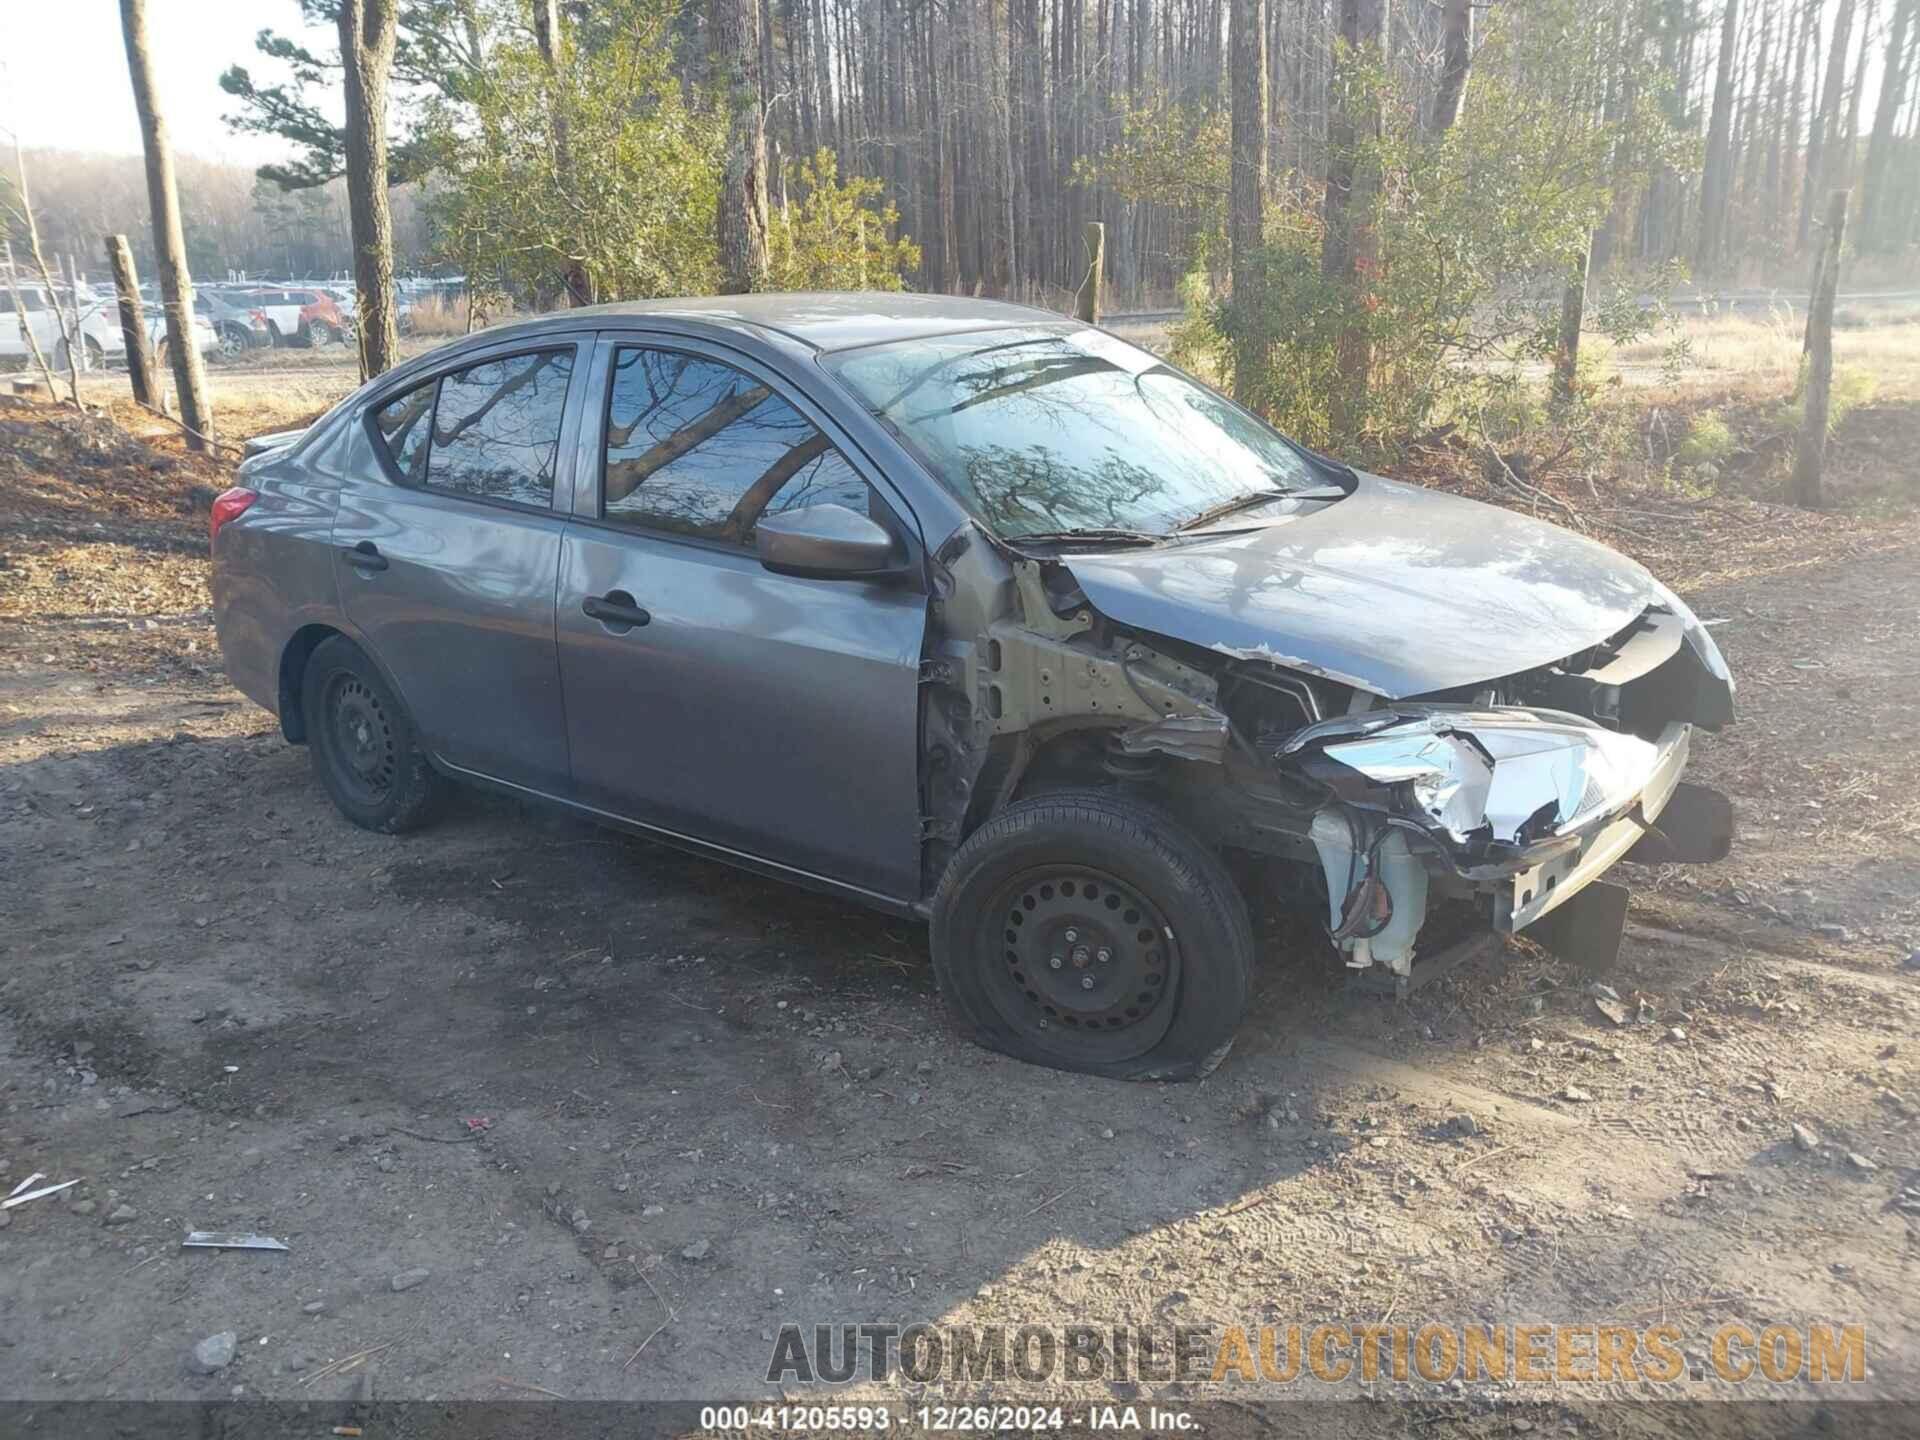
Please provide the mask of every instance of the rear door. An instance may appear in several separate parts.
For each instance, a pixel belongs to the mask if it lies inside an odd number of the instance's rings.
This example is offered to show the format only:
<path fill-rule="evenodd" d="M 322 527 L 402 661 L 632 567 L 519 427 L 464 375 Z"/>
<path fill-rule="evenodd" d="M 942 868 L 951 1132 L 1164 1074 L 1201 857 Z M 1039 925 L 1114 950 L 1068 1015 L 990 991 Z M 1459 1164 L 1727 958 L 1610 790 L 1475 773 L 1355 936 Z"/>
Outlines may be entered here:
<path fill-rule="evenodd" d="M 332 538 L 344 610 L 396 684 L 430 750 L 454 767 L 547 793 L 565 792 L 569 771 L 554 634 L 554 595 L 564 517 L 555 509 L 555 495 L 568 496 L 571 480 L 570 391 L 582 383 L 582 338 L 569 336 L 488 351 L 399 393 L 388 392 L 360 418 L 355 482 L 344 486 Z"/>
<path fill-rule="evenodd" d="M 576 798 L 587 804 L 670 831 L 894 898 L 913 898 L 919 887 L 918 680 L 927 598 L 918 584 L 778 576 L 759 565 L 752 531 L 760 514 L 829 501 L 870 514 L 899 537 L 903 555 L 918 555 L 910 514 L 820 410 L 772 371 L 726 348 L 689 340 L 622 336 L 601 339 L 583 434 L 576 515 L 562 543 L 557 625 Z M 645 614 L 643 624 L 621 620 L 610 605 Z"/>

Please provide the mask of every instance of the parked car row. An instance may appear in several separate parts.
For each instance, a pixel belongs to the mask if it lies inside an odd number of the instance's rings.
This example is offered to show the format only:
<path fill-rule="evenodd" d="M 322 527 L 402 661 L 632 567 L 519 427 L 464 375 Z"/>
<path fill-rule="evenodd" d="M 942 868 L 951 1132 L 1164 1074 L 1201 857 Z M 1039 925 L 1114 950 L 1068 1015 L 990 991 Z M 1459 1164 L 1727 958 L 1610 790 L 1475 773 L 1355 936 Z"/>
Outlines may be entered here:
<path fill-rule="evenodd" d="M 354 332 L 348 306 L 345 310 L 331 291 L 318 287 L 211 283 L 196 288 L 196 295 L 203 295 L 231 307 L 257 313 L 262 317 L 267 344 L 277 346 L 319 347 L 343 342 Z"/>
<path fill-rule="evenodd" d="M 64 311 L 69 303 L 66 287 L 48 288 L 40 282 L 20 280 L 14 284 L 28 327 L 24 332 L 10 296 L 0 303 L 0 361 L 23 361 L 31 355 L 28 333 L 56 368 L 66 370 L 69 360 L 56 305 Z M 114 362 L 124 363 L 126 348 L 115 300 L 83 285 L 78 290 L 78 332 L 84 349 L 80 359 L 86 368 L 99 368 Z M 203 355 L 220 351 L 224 343 L 212 310 L 196 306 L 194 325 L 196 344 Z M 164 313 L 159 304 L 144 305 L 144 321 L 149 343 L 163 359 L 167 341 Z"/>

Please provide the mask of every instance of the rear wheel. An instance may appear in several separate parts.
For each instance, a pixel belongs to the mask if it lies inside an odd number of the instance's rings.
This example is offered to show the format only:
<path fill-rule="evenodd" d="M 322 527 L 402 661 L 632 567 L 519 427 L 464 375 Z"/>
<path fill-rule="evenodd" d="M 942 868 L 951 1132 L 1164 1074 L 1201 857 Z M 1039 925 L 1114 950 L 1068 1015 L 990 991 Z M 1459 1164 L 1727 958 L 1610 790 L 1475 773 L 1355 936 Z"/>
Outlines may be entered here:
<path fill-rule="evenodd" d="M 1244 903 L 1218 857 L 1172 817 L 1153 807 L 1103 791 L 1064 791 L 1021 802 L 982 826 L 957 853 L 935 897 L 932 951 L 936 976 L 953 1010 L 981 1043 L 1034 1063 L 1125 1079 L 1185 1079 L 1206 1075 L 1224 1059 L 1248 1001 L 1253 943 Z"/>
<path fill-rule="evenodd" d="M 445 784 L 432 769 L 402 702 L 366 655 L 349 640 L 337 636 L 318 645 L 309 659 L 301 688 L 305 727 L 316 773 L 341 812 L 358 826 L 383 833 L 401 833 L 427 822 Z"/>
<path fill-rule="evenodd" d="M 247 349 L 249 344 L 246 332 L 237 325 L 228 324 L 221 327 L 218 333 L 218 353 L 223 360 L 231 360 L 239 358 Z"/>
<path fill-rule="evenodd" d="M 103 370 L 106 366 L 106 356 L 102 344 L 91 335 L 82 335 L 85 368 L 89 370 Z M 56 344 L 52 368 L 65 372 L 69 367 L 67 342 L 63 339 Z"/>
<path fill-rule="evenodd" d="M 340 332 L 328 322 L 321 320 L 315 320 L 307 327 L 308 343 L 310 347 L 317 348 L 332 345 L 341 339 Z"/>

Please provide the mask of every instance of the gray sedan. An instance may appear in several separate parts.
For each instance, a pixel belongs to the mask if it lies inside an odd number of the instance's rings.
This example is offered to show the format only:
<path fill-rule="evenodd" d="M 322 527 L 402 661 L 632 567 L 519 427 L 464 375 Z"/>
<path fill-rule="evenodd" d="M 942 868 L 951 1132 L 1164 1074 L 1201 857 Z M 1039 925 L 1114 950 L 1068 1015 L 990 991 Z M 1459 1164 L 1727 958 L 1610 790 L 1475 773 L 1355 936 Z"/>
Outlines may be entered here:
<path fill-rule="evenodd" d="M 984 1043 L 1037 1063 L 1126 1078 L 1191 1078 L 1220 1063 L 1244 1014 L 1256 952 L 1248 902 L 1284 899 L 1318 915 L 1330 957 L 1402 994 L 1492 935 L 1519 931 L 1596 964 L 1618 947 L 1627 891 L 1601 878 L 1617 860 L 1709 861 L 1726 853 L 1733 824 L 1725 797 L 1681 779 L 1693 733 L 1731 721 L 1733 682 L 1707 628 L 1644 568 L 1585 538 L 1516 514 L 1363 474 L 1294 444 L 1194 379 L 1105 332 L 1014 305 L 931 296 L 842 294 L 735 297 L 579 309 L 453 342 L 368 384 L 304 432 L 262 438 L 212 512 L 215 612 L 231 678 L 311 751 L 320 781 L 350 821 L 383 832 L 420 826 L 452 780 L 489 786 L 930 924 L 935 976 L 961 1022 Z"/>

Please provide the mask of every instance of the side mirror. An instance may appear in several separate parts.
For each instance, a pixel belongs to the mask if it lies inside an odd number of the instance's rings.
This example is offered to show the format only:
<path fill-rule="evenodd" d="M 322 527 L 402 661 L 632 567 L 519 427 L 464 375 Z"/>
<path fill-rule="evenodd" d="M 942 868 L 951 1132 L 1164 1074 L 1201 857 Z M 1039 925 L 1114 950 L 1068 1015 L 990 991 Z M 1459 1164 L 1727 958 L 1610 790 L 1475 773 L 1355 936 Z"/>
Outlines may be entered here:
<path fill-rule="evenodd" d="M 880 578 L 894 573 L 895 542 L 886 529 L 871 519 L 836 503 L 822 503 L 762 517 L 755 529 L 757 550 L 764 568 L 776 573 L 808 578 Z"/>

